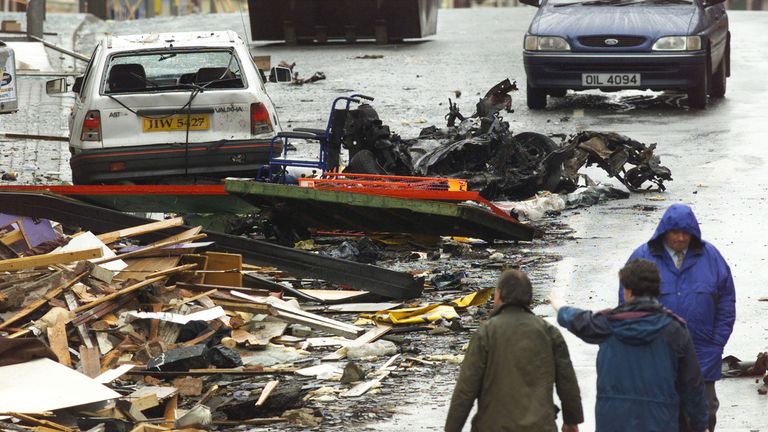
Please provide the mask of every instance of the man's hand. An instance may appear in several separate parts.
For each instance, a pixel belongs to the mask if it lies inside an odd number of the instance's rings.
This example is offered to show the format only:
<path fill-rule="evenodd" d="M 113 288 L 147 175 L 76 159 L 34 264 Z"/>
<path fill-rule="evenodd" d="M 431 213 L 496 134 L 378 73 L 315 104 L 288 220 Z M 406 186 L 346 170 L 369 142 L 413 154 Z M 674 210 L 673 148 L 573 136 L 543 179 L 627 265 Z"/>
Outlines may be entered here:
<path fill-rule="evenodd" d="M 556 312 L 562 307 L 566 305 L 566 304 L 562 297 L 559 293 L 552 291 L 549 295 L 548 297 L 550 304 Z"/>
<path fill-rule="evenodd" d="M 566 424 L 565 423 L 562 427 L 562 432 L 579 432 L 579 428 L 577 424 L 570 425 Z"/>

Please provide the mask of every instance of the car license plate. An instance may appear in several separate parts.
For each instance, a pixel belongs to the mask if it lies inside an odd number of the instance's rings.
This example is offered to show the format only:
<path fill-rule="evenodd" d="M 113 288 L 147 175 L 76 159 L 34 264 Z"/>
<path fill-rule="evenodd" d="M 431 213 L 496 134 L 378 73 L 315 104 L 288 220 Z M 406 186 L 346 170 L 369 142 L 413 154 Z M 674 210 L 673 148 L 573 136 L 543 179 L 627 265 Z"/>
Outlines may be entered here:
<path fill-rule="evenodd" d="M 187 129 L 187 120 L 189 117 L 189 130 L 193 131 L 208 130 L 210 125 L 208 114 L 193 114 L 188 117 L 185 115 L 175 115 L 167 117 L 151 118 L 143 118 L 143 132 L 175 131 Z"/>
<path fill-rule="evenodd" d="M 582 73 L 582 85 L 586 87 L 609 87 L 613 86 L 620 87 L 632 87 L 641 85 L 641 74 L 633 73 L 620 73 L 616 74 L 596 73 Z"/>

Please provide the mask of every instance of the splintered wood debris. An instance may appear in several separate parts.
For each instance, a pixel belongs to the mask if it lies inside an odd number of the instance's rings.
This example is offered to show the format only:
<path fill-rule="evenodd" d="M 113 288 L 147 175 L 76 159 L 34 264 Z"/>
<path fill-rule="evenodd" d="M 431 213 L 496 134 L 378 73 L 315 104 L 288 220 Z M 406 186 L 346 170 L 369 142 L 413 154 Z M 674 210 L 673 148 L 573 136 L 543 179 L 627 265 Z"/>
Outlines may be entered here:
<path fill-rule="evenodd" d="M 388 334 L 395 326 L 364 320 L 360 324 L 328 317 L 328 313 L 379 312 L 398 307 L 403 303 L 359 303 L 369 292 L 344 290 L 316 279 L 309 287 L 279 269 L 246 264 L 239 254 L 215 252 L 199 226 L 151 243 L 142 243 L 142 236 L 183 225 L 180 217 L 104 233 L 77 231 L 46 220 L 35 222 L 52 225 L 34 247 L 21 222 L 0 228 L 0 430 L 41 431 L 114 430 L 140 432 L 207 429 L 301 421 L 321 423 L 323 415 L 305 407 L 318 387 L 333 388 L 334 394 L 348 398 L 359 397 L 379 385 L 383 379 L 400 366 L 401 356 L 368 358 L 369 380 L 339 383 L 340 373 L 345 367 L 348 347 L 371 344 Z M 315 305 L 300 305 L 297 299 L 286 296 L 303 290 Z M 294 282 L 294 289 L 280 289 Z"/>

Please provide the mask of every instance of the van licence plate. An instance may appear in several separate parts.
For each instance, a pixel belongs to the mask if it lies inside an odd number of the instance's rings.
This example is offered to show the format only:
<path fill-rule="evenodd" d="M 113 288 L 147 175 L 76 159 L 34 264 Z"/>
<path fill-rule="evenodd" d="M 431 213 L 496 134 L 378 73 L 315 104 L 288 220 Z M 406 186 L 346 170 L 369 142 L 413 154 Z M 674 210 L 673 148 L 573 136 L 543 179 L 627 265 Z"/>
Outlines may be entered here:
<path fill-rule="evenodd" d="M 188 117 L 185 115 L 175 115 L 167 117 L 151 118 L 143 118 L 143 132 L 174 131 L 183 130 L 187 130 L 187 120 L 189 117 L 189 130 L 193 131 L 208 130 L 210 125 L 208 114 L 193 114 Z"/>
<path fill-rule="evenodd" d="M 582 73 L 582 85 L 586 87 L 607 87 L 618 86 L 622 87 L 633 86 L 637 86 L 641 85 L 641 74 L 635 73 L 621 73 L 617 74 L 595 73 Z"/>

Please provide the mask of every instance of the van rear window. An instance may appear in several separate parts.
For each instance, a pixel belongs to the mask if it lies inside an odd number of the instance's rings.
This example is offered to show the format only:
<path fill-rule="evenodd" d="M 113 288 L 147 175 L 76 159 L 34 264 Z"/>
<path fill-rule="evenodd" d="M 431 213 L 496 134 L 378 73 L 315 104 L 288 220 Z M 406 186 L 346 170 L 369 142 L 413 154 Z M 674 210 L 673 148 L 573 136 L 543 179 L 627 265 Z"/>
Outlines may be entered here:
<path fill-rule="evenodd" d="M 156 50 L 145 52 L 113 55 L 109 60 L 104 87 L 104 93 L 109 94 L 198 89 L 236 89 L 246 87 L 237 57 L 233 50 Z"/>

